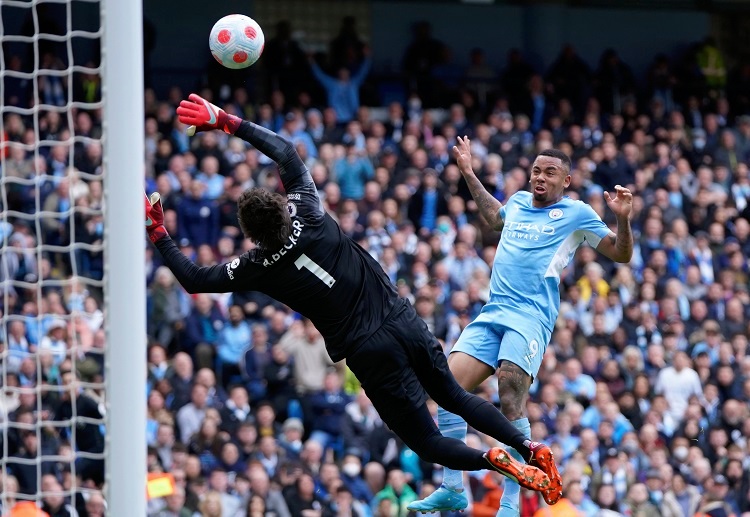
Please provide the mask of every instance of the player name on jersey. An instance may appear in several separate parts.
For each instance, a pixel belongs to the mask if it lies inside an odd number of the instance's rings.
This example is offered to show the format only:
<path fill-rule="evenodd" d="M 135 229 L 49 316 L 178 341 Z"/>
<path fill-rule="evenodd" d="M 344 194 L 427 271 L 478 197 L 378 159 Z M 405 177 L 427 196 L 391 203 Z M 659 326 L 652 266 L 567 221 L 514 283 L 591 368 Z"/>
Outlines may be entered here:
<path fill-rule="evenodd" d="M 290 250 L 296 246 L 302 230 L 305 226 L 300 220 L 294 220 L 291 225 L 294 229 L 289 237 L 289 243 L 285 244 L 284 247 L 277 252 L 271 255 L 270 261 L 267 257 L 263 263 L 264 268 L 272 265 L 276 262 Z"/>

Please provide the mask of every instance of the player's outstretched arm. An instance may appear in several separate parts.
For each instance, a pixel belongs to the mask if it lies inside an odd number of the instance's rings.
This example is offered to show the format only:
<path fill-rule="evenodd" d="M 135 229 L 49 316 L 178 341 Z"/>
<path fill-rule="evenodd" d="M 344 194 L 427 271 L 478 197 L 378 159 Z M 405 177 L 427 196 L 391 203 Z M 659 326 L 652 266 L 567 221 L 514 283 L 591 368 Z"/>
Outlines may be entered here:
<path fill-rule="evenodd" d="M 471 154 L 470 141 L 468 137 L 457 137 L 457 145 L 453 147 L 453 152 L 459 168 L 468 186 L 472 196 L 477 205 L 480 212 L 492 229 L 499 230 L 503 227 L 503 221 L 500 215 L 500 210 L 503 206 L 501 202 L 494 198 L 484 187 L 473 171 L 471 163 Z"/>
<path fill-rule="evenodd" d="M 227 292 L 237 289 L 237 285 L 232 283 L 234 273 L 230 276 L 228 272 L 231 268 L 229 264 L 225 264 L 208 267 L 199 267 L 181 252 L 169 235 L 164 225 L 164 218 L 162 205 L 159 193 L 153 193 L 150 198 L 146 197 L 146 206 L 145 223 L 148 236 L 163 256 L 165 264 L 173 273 L 182 286 L 191 294 L 204 292 L 208 293 Z"/>
<path fill-rule="evenodd" d="M 313 183 L 306 167 L 294 148 L 291 142 L 275 133 L 253 123 L 227 113 L 196 94 L 190 94 L 189 100 L 182 100 L 176 111 L 180 122 L 189 125 L 188 134 L 192 135 L 197 131 L 220 129 L 227 133 L 232 134 L 246 141 L 278 164 L 282 182 L 286 190 L 303 183 Z M 306 174 L 309 178 L 304 178 L 300 178 Z"/>
<path fill-rule="evenodd" d="M 606 238 L 602 239 L 596 249 L 601 253 L 612 260 L 621 263 L 629 263 L 632 257 L 634 244 L 630 221 L 630 215 L 632 211 L 632 194 L 629 189 L 616 184 L 615 189 L 616 193 L 613 197 L 607 191 L 603 194 L 608 205 L 615 215 L 617 220 L 617 233 L 611 233 Z"/>

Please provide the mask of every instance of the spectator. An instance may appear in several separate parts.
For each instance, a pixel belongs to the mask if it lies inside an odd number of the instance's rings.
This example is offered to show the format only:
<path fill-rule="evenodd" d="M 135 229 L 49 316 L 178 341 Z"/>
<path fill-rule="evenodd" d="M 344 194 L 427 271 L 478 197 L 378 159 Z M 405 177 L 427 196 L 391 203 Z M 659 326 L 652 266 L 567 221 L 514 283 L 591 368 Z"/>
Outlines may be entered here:
<path fill-rule="evenodd" d="M 673 365 L 662 370 L 659 374 L 656 381 L 655 390 L 656 394 L 664 394 L 669 405 L 669 413 L 678 421 L 682 420 L 686 408 L 690 397 L 695 396 L 702 398 L 702 391 L 700 379 L 695 371 L 690 366 L 690 360 L 687 354 L 679 350 L 675 355 Z"/>
<path fill-rule="evenodd" d="M 645 517 L 659 517 L 660 514 L 656 506 L 653 505 L 648 499 L 648 492 L 646 486 L 641 483 L 636 483 L 630 487 L 626 501 L 625 499 L 624 507 L 625 511 L 632 515 L 641 515 Z"/>
<path fill-rule="evenodd" d="M 224 177 L 218 174 L 220 165 L 219 160 L 215 156 L 207 155 L 200 161 L 200 171 L 196 177 L 196 179 L 206 186 L 203 195 L 205 198 L 213 201 L 221 197 L 224 191 Z"/>
<path fill-rule="evenodd" d="M 248 467 L 248 476 L 250 480 L 250 488 L 252 494 L 262 497 L 265 503 L 266 512 L 274 512 L 279 517 L 292 517 L 290 510 L 284 498 L 280 492 L 270 486 L 270 480 L 268 475 L 263 468 L 256 464 Z"/>
<path fill-rule="evenodd" d="M 582 397 L 586 399 L 593 399 L 596 391 L 596 384 L 594 380 L 591 376 L 582 373 L 580 362 L 576 359 L 570 358 L 565 364 L 565 390 L 576 396 Z"/>
<path fill-rule="evenodd" d="M 444 44 L 432 37 L 430 24 L 424 20 L 415 24 L 413 28 L 413 39 L 405 52 L 403 60 L 403 69 L 411 86 L 410 90 L 416 90 L 418 97 L 425 100 L 427 106 L 432 106 L 434 89 L 431 83 L 431 75 L 434 69 L 440 62 L 443 55 Z"/>
<path fill-rule="evenodd" d="M 294 361 L 294 372 L 297 383 L 297 389 L 299 393 L 308 394 L 322 389 L 326 372 L 332 363 L 326 351 L 324 342 L 319 332 L 309 320 L 305 320 L 293 327 L 282 337 L 279 343 L 283 350 L 290 354 Z"/>
<path fill-rule="evenodd" d="M 360 390 L 355 400 L 346 404 L 345 413 L 342 423 L 341 432 L 343 436 L 346 447 L 356 449 L 361 451 L 365 451 L 369 449 L 368 438 L 380 419 L 370 400 L 367 396 L 364 390 Z"/>
<path fill-rule="evenodd" d="M 303 447 L 302 438 L 304 434 L 304 426 L 302 420 L 295 417 L 291 417 L 286 420 L 282 426 L 282 435 L 279 440 L 280 447 L 284 450 L 286 457 L 293 459 L 298 459 Z"/>
<path fill-rule="evenodd" d="M 149 335 L 158 343 L 165 347 L 170 347 L 177 333 L 183 328 L 185 315 L 183 309 L 186 305 L 181 287 L 177 283 L 175 277 L 167 267 L 163 266 L 156 270 L 150 293 L 150 301 L 152 309 L 149 321 Z"/>
<path fill-rule="evenodd" d="M 328 105 L 335 110 L 337 119 L 340 123 L 348 122 L 355 118 L 360 106 L 359 88 L 369 72 L 371 65 L 368 48 L 363 46 L 364 59 L 355 73 L 351 73 L 349 69 L 342 67 L 337 70 L 337 74 L 335 78 L 326 74 L 312 58 L 310 62 L 312 70 L 315 77 L 326 90 Z"/>
<path fill-rule="evenodd" d="M 383 501 L 390 501 L 389 506 L 393 508 L 394 515 L 403 515 L 407 513 L 406 506 L 418 498 L 413 489 L 406 483 L 406 479 L 403 471 L 395 469 L 389 472 L 386 486 L 376 494 L 373 500 L 374 512 L 383 505 Z"/>
<path fill-rule="evenodd" d="M 648 494 L 645 486 L 643 485 L 632 493 L 630 491 L 635 480 L 633 474 L 629 473 L 620 456 L 620 454 L 616 448 L 608 448 L 605 454 L 600 455 L 603 460 L 601 469 L 591 480 L 593 493 L 597 492 L 599 486 L 606 484 L 614 486 L 617 499 L 623 502 L 626 494 L 638 505 L 647 502 Z"/>
<path fill-rule="evenodd" d="M 181 408 L 177 414 L 177 421 L 180 431 L 180 441 L 186 445 L 189 441 L 191 436 L 197 432 L 206 415 L 208 390 L 205 386 L 196 383 L 192 388 L 190 402 Z"/>
<path fill-rule="evenodd" d="M 194 307 L 186 321 L 185 332 L 185 348 L 190 352 L 199 368 L 212 367 L 216 348 L 221 337 L 221 332 L 224 326 L 224 319 L 218 307 L 208 294 L 203 293 L 196 295 Z"/>
<path fill-rule="evenodd" d="M 229 397 L 220 412 L 221 420 L 221 429 L 226 432 L 231 436 L 235 435 L 239 426 L 252 417 L 247 390 L 243 386 L 235 385 L 229 391 Z"/>
<path fill-rule="evenodd" d="M 671 489 L 666 492 L 660 507 L 663 517 L 678 517 L 684 515 L 694 515 L 698 508 L 701 500 L 701 496 L 697 487 L 687 484 L 686 480 L 680 472 L 675 472 L 672 478 Z"/>
<path fill-rule="evenodd" d="M 327 510 L 326 504 L 315 491 L 315 486 L 313 478 L 308 474 L 304 473 L 297 478 L 296 484 L 289 492 L 288 501 L 290 512 L 294 515 L 304 515 L 310 511 L 321 513 Z"/>
<path fill-rule="evenodd" d="M 268 400 L 271 402 L 277 414 L 287 415 L 289 403 L 296 399 L 296 392 L 294 372 L 294 367 L 290 359 L 289 353 L 283 348 L 282 344 L 275 344 L 271 350 L 271 360 L 266 366 L 263 373 L 263 378 L 266 383 L 266 392 Z"/>
<path fill-rule="evenodd" d="M 206 189 L 205 184 L 198 180 L 194 180 L 190 183 L 189 191 L 177 207 L 177 222 L 180 236 L 187 239 L 194 245 L 208 244 L 215 245 L 218 240 L 219 220 L 219 212 L 215 202 L 205 197 Z"/>
<path fill-rule="evenodd" d="M 339 373 L 334 371 L 326 374 L 322 390 L 312 395 L 310 402 L 314 416 L 313 424 L 315 431 L 311 434 L 310 439 L 318 441 L 324 449 L 331 447 L 338 448 L 341 454 L 343 447 L 342 425 L 346 407 L 351 400 L 344 392 L 342 388 L 342 379 Z"/>
<path fill-rule="evenodd" d="M 439 187 L 437 171 L 427 168 L 422 171 L 423 175 L 420 187 L 412 197 L 409 203 L 408 214 L 410 220 L 418 230 L 424 235 L 429 233 L 437 227 L 437 218 L 448 214 L 448 207 L 444 192 Z"/>
<path fill-rule="evenodd" d="M 191 397 L 193 374 L 193 364 L 192 360 L 188 354 L 184 352 L 178 352 L 173 359 L 172 364 L 167 373 L 166 378 L 169 382 L 172 393 L 172 400 L 170 406 L 173 411 L 177 411 L 190 401 Z"/>
<path fill-rule="evenodd" d="M 229 324 L 222 327 L 218 341 L 217 352 L 219 375 L 224 382 L 229 382 L 233 377 L 239 377 L 240 373 L 239 365 L 247 348 L 252 345 L 250 327 L 245 320 L 245 315 L 242 307 L 234 305 L 229 308 Z"/>
<path fill-rule="evenodd" d="M 364 187 L 366 182 L 374 177 L 374 170 L 370 161 L 360 155 L 353 141 L 349 142 L 346 147 L 346 156 L 336 161 L 333 167 L 333 172 L 340 186 L 342 198 L 347 199 L 360 200 L 364 195 Z"/>
<path fill-rule="evenodd" d="M 200 502 L 199 507 L 201 517 L 223 517 L 223 511 L 221 494 L 214 491 L 209 491 L 205 496 L 205 498 Z"/>
<path fill-rule="evenodd" d="M 171 495 L 165 497 L 165 508 L 162 509 L 152 514 L 149 514 L 149 517 L 193 517 L 193 513 L 185 505 L 185 490 L 181 487 L 176 487 L 174 491 Z"/>

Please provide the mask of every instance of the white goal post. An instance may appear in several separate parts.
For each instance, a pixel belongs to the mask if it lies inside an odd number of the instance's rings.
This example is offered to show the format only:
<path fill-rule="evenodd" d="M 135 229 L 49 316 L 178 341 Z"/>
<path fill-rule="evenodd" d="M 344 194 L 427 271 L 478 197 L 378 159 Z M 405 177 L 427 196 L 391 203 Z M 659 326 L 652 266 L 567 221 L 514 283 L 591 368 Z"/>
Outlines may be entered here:
<path fill-rule="evenodd" d="M 112 517 L 141 517 L 146 515 L 146 328 L 143 172 L 144 168 L 143 22 L 141 0 L 102 0 L 101 8 L 103 32 L 102 50 L 103 72 L 103 119 L 106 178 L 104 183 L 105 205 L 105 301 L 107 336 L 106 372 L 107 392 L 106 478 L 108 515 Z"/>

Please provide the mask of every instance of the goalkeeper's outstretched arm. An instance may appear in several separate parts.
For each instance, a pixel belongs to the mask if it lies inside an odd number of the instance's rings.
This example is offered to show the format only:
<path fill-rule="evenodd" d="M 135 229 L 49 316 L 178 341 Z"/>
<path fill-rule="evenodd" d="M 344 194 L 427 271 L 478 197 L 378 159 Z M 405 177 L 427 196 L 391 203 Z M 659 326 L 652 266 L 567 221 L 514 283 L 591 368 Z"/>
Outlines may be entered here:
<path fill-rule="evenodd" d="M 277 163 L 282 183 L 287 193 L 304 184 L 312 183 L 312 177 L 290 141 L 269 130 L 251 122 L 243 120 L 235 134 L 269 157 Z"/>
<path fill-rule="evenodd" d="M 227 133 L 236 135 L 249 143 L 278 164 L 282 182 L 286 191 L 289 192 L 304 185 L 312 184 L 312 178 L 304 163 L 295 150 L 292 142 L 267 129 L 228 113 L 195 94 L 190 94 L 189 100 L 182 100 L 176 112 L 181 123 L 190 125 L 189 134 L 199 131 L 219 129 Z"/>
<path fill-rule="evenodd" d="M 169 268 L 186 291 L 191 294 L 200 293 L 218 293 L 231 292 L 235 290 L 240 290 L 237 283 L 227 275 L 227 269 L 232 267 L 230 263 L 206 267 L 200 267 L 182 253 L 172 239 L 168 236 L 159 240 L 155 244 L 162 255 L 165 265 Z"/>
<path fill-rule="evenodd" d="M 162 255 L 166 266 L 171 270 L 181 285 L 190 293 L 211 293 L 228 292 L 239 290 L 252 290 L 251 286 L 245 289 L 246 284 L 250 284 L 251 275 L 238 275 L 239 269 L 245 266 L 248 259 L 244 256 L 229 263 L 207 267 L 200 267 L 181 252 L 169 235 L 164 225 L 163 207 L 158 193 L 153 193 L 150 199 L 146 198 L 145 214 L 146 228 L 149 238 L 155 245 Z"/>

